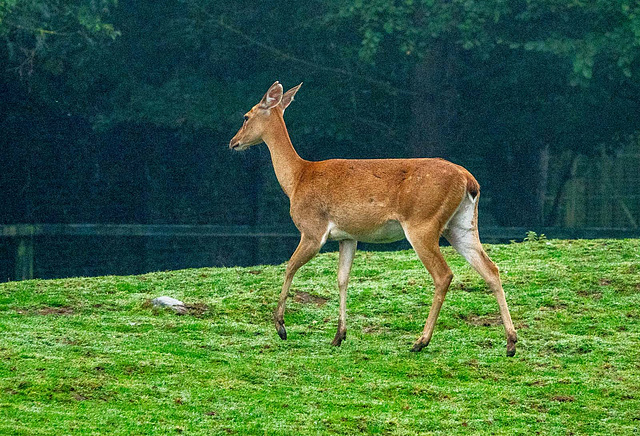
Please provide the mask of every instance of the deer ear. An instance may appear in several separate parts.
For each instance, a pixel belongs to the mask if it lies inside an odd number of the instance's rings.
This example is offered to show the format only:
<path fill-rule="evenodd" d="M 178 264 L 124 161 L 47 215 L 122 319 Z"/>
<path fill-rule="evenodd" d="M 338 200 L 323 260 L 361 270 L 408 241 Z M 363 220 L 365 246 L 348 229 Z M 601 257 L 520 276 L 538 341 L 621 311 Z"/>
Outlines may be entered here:
<path fill-rule="evenodd" d="M 265 109 L 270 109 L 276 106 L 281 102 L 283 95 L 283 87 L 277 80 L 269 89 L 263 97 L 259 104 L 260 108 Z"/>
<path fill-rule="evenodd" d="M 303 83 L 300 83 L 300 84 L 294 87 L 289 90 L 284 94 L 280 103 L 280 105 L 283 111 L 289 106 L 292 101 L 294 101 L 294 97 L 298 90 L 299 90 Z"/>

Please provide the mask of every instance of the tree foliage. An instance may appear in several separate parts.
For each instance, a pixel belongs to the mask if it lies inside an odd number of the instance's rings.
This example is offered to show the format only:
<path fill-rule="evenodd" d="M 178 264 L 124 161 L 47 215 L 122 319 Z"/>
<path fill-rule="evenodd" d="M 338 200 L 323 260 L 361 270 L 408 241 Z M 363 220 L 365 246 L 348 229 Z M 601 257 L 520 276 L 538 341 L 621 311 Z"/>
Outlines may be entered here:
<path fill-rule="evenodd" d="M 242 115 L 275 79 L 289 85 L 306 82 L 295 109 L 286 113 L 294 140 L 306 158 L 444 156 L 469 167 L 478 175 L 492 200 L 492 213 L 501 224 L 539 224 L 541 198 L 544 194 L 544 154 L 567 150 L 588 155 L 604 148 L 613 149 L 635 135 L 640 117 L 637 94 L 640 87 L 640 6 L 634 1 L 486 0 L 372 0 L 271 2 L 190 0 L 161 4 L 149 1 L 97 0 L 50 1 L 0 0 L 0 57 L 8 68 L 1 73 L 10 97 L 3 103 L 17 125 L 28 125 L 36 105 L 44 136 L 62 117 L 84 128 L 65 130 L 65 140 L 81 149 L 85 127 L 107 149 L 138 141 L 148 148 L 153 137 L 157 147 L 169 147 L 172 139 L 201 153 L 213 141 L 223 145 L 238 126 Z M 184 206 L 198 179 L 210 188 L 220 182 L 203 167 L 187 178 L 182 200 L 173 202 L 157 180 L 177 170 L 162 157 L 163 150 L 154 150 L 152 162 L 139 161 L 152 179 L 145 194 L 171 211 Z M 286 201 L 279 199 L 265 154 L 235 160 L 227 155 L 217 157 L 231 174 L 251 169 L 252 196 L 268 193 L 265 203 L 286 210 Z M 96 150 L 87 164 L 95 173 L 110 153 Z M 149 208 L 158 219 L 194 221 L 195 212 L 187 218 Z M 9 101 L 25 102 L 24 95 L 30 103 L 10 106 Z M 516 203 L 511 193 L 521 193 Z M 259 209 L 251 219 L 261 218 Z M 111 144 L 116 136 L 123 143 Z M 204 192 L 198 201 L 207 202 Z"/>
<path fill-rule="evenodd" d="M 5 40 L 5 50 L 3 54 L 8 64 L 14 67 L 20 76 L 31 75 L 36 68 L 57 75 L 64 73 L 65 64 L 74 60 L 75 56 L 87 51 L 94 45 L 103 43 L 104 39 L 114 39 L 120 34 L 108 20 L 111 9 L 116 6 L 118 0 L 77 0 L 67 1 L 57 0 L 49 1 L 11 0 L 0 0 L 0 34 Z"/>

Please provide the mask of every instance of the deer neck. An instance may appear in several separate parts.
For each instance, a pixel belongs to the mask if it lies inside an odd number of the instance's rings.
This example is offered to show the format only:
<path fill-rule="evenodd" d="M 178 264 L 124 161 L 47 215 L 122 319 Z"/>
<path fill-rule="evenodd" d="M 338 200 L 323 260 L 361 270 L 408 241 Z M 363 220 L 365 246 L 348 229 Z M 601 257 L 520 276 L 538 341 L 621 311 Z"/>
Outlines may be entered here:
<path fill-rule="evenodd" d="M 297 153 L 292 144 L 282 116 L 282 112 L 278 111 L 274 115 L 263 135 L 263 139 L 268 147 L 277 179 L 286 195 L 290 197 L 299 178 L 299 174 L 306 161 L 301 158 Z"/>

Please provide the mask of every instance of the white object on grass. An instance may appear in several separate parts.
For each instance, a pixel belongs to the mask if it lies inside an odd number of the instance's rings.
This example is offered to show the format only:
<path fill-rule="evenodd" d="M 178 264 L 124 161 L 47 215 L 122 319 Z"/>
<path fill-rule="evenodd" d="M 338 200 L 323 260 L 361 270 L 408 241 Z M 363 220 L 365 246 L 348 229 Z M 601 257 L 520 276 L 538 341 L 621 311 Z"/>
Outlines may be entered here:
<path fill-rule="evenodd" d="M 170 308 L 179 314 L 183 314 L 187 313 L 187 309 L 183 302 L 174 298 L 166 296 L 162 296 L 152 300 L 152 304 L 157 307 L 166 307 Z"/>

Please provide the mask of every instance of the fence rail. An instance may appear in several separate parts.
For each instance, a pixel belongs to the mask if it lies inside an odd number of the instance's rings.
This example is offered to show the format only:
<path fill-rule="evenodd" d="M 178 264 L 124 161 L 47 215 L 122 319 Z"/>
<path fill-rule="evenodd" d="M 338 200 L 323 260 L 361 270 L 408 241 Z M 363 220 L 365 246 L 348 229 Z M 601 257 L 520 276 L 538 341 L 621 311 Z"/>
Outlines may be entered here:
<path fill-rule="evenodd" d="M 229 238 L 299 238 L 299 232 L 292 225 L 262 226 L 258 227 L 237 225 L 233 226 L 207 225 L 154 225 L 132 224 L 15 224 L 11 225 L 0 225 L 0 237 L 12 239 L 14 243 L 14 280 L 34 279 L 34 261 L 38 239 L 42 237 L 139 237 L 162 238 L 212 237 Z M 552 227 L 532 229 L 523 227 L 484 227 L 479 230 L 483 242 L 507 242 L 513 240 L 522 240 L 531 229 L 539 234 L 545 234 L 548 238 L 561 239 L 629 238 L 640 238 L 640 229 L 612 228 L 566 228 Z"/>
<path fill-rule="evenodd" d="M 296 237 L 300 236 L 295 228 L 283 226 L 255 227 L 238 225 L 234 226 L 204 225 L 154 225 L 132 224 L 18 224 L 16 225 L 0 225 L 0 236 L 7 237 L 27 237 L 44 235 L 53 236 L 144 236 L 152 237 L 173 236 L 198 237 L 196 236 L 224 237 L 235 236 L 244 237 Z"/>

